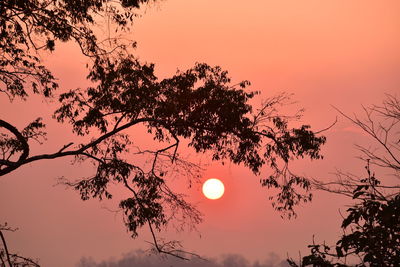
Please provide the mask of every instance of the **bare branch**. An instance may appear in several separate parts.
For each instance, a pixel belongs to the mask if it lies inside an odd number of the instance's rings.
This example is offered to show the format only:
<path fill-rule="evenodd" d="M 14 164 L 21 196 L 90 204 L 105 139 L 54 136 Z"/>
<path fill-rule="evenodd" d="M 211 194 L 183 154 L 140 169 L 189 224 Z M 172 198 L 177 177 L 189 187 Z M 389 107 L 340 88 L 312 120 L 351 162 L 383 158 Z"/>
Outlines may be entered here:
<path fill-rule="evenodd" d="M 13 267 L 12 264 L 10 257 L 10 253 L 9 253 L 6 241 L 3 234 L 1 230 L 0 231 L 0 237 L 2 241 L 6 256 L 9 266 L 9 267 Z"/>

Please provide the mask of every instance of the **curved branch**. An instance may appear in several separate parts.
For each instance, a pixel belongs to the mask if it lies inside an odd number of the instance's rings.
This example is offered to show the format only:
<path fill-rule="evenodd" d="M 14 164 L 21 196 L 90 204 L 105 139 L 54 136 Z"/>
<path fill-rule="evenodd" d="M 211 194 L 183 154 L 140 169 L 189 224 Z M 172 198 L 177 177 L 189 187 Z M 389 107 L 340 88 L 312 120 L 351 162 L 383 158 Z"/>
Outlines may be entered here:
<path fill-rule="evenodd" d="M 19 132 L 17 128 L 5 121 L 0 119 L 0 127 L 4 128 L 11 132 L 13 134 L 14 134 L 18 141 L 21 143 L 22 153 L 17 161 L 13 164 L 9 165 L 3 169 L 0 170 L 0 176 L 1 176 L 10 172 L 16 169 L 23 164 L 24 161 L 28 158 L 29 154 L 29 146 L 24 136 Z"/>
<path fill-rule="evenodd" d="M 18 131 L 16 128 L 4 121 L 0 120 L 0 126 L 8 129 L 17 136 L 19 141 L 21 137 L 24 141 L 23 146 L 24 151 L 19 160 L 15 162 L 9 161 L 2 161 L 2 164 L 9 165 L 0 171 L 0 177 L 16 169 L 25 164 L 39 160 L 48 159 L 54 159 L 62 157 L 69 156 L 84 155 L 84 152 L 88 149 L 94 147 L 103 141 L 112 136 L 126 129 L 139 123 L 149 122 L 153 122 L 163 124 L 165 124 L 161 121 L 156 119 L 148 118 L 139 118 L 123 125 L 99 137 L 93 141 L 85 145 L 82 145 L 79 149 L 67 151 L 63 151 L 71 145 L 69 144 L 60 149 L 58 152 L 50 154 L 44 154 L 33 156 L 28 158 L 29 152 L 29 147 L 23 136 Z"/>
<path fill-rule="evenodd" d="M 40 265 L 36 263 L 36 262 L 31 259 L 15 254 L 11 254 L 12 257 L 20 259 L 26 261 L 24 262 L 28 262 L 28 264 L 31 264 L 35 266 L 36 267 L 40 267 Z M 26 265 L 22 265 L 24 266 L 27 266 L 26 263 L 22 263 Z"/>
<path fill-rule="evenodd" d="M 335 121 L 329 126 L 321 130 L 314 132 L 315 136 L 317 134 L 319 134 L 326 131 L 330 129 L 336 124 L 338 120 L 337 121 L 337 117 L 336 115 Z"/>

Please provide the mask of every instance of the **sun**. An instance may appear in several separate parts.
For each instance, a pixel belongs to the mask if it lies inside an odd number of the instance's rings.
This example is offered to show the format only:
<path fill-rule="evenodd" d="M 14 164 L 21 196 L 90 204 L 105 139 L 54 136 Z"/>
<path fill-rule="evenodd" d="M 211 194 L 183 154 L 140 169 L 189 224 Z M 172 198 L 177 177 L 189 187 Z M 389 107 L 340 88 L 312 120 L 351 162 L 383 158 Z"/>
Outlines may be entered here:
<path fill-rule="evenodd" d="M 218 199 L 224 194 L 225 188 L 224 190 L 224 185 L 220 180 L 215 178 L 211 178 L 204 182 L 202 189 L 203 193 L 208 199 L 213 199 L 211 200 Z"/>

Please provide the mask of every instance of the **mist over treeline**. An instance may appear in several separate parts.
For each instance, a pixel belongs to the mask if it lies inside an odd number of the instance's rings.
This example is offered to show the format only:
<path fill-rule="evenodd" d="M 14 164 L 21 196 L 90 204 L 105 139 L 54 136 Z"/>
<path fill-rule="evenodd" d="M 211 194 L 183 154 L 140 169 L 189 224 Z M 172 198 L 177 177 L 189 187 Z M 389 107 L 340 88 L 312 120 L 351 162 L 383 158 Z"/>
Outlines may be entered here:
<path fill-rule="evenodd" d="M 218 259 L 214 258 L 200 259 L 202 258 L 193 257 L 188 261 L 174 257 L 164 256 L 162 257 L 142 250 L 138 250 L 127 254 L 118 259 L 112 259 L 100 262 L 97 262 L 89 257 L 83 257 L 75 267 L 133 267 L 131 266 L 140 267 L 158 267 L 162 266 L 171 267 L 242 267 L 287 267 L 289 266 L 286 260 L 282 260 L 277 254 L 271 252 L 266 255 L 266 259 L 263 261 L 258 261 L 252 262 L 248 260 L 243 256 L 238 254 L 229 254 L 220 256 Z"/>

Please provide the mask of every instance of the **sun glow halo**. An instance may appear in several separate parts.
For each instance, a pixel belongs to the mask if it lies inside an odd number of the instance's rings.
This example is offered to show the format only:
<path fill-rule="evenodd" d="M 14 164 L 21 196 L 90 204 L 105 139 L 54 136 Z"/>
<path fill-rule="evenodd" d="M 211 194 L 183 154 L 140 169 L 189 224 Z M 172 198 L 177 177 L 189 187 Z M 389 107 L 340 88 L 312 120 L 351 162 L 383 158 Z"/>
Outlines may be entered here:
<path fill-rule="evenodd" d="M 214 199 L 219 199 L 224 193 L 224 186 L 222 182 L 218 179 L 214 178 L 211 178 L 204 182 L 202 189 L 204 195 L 209 199 L 216 200 Z"/>

